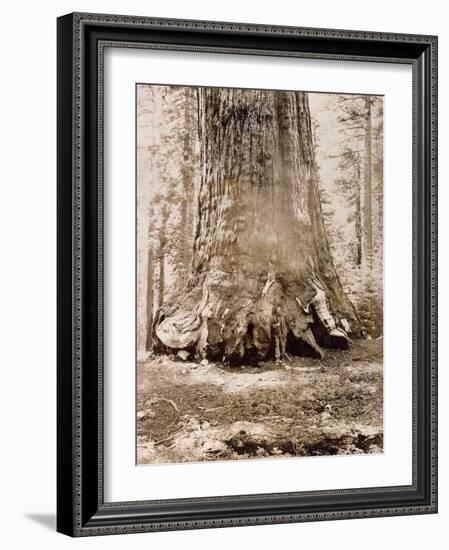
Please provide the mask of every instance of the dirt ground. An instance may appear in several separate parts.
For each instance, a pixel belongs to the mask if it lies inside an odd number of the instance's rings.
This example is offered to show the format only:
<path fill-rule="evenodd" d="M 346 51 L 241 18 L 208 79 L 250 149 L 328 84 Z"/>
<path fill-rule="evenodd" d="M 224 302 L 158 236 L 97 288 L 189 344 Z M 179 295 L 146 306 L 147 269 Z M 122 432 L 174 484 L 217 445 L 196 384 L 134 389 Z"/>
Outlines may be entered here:
<path fill-rule="evenodd" d="M 147 361 L 138 363 L 137 378 L 137 439 L 139 464 L 167 463 L 272 457 L 381 453 L 383 448 L 383 340 L 356 341 L 348 351 L 328 351 L 323 360 L 295 357 L 280 364 L 265 362 L 256 367 L 247 366 L 236 368 L 205 362 L 194 362 L 166 356 L 150 356 Z"/>

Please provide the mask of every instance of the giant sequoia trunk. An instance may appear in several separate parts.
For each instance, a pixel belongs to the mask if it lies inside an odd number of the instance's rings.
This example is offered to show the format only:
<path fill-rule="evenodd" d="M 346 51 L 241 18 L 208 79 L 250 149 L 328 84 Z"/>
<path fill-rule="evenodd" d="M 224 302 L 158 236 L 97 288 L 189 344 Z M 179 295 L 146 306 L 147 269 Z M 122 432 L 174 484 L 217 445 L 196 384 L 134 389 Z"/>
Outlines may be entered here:
<path fill-rule="evenodd" d="M 163 350 L 186 350 L 195 355 L 233 363 L 245 363 L 251 355 L 261 359 L 272 356 L 274 347 L 273 320 L 283 318 L 286 329 L 281 337 L 288 353 L 321 356 L 321 345 L 329 347 L 347 347 L 349 340 L 346 333 L 360 333 L 360 324 L 354 308 L 344 293 L 334 267 L 325 231 L 315 173 L 310 114 L 307 95 L 302 93 L 243 90 L 201 89 L 199 110 L 202 146 L 201 155 L 202 174 L 197 207 L 198 211 L 191 274 L 184 293 L 174 303 L 164 304 L 156 319 L 155 333 Z"/>

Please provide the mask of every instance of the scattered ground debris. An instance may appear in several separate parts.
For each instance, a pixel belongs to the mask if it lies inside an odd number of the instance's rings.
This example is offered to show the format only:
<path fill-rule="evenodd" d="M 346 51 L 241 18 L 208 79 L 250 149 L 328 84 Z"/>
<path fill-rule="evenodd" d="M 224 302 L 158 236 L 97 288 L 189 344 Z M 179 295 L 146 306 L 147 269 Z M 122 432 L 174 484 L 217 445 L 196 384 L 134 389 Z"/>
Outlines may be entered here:
<path fill-rule="evenodd" d="M 243 368 L 219 366 L 209 362 L 200 363 L 162 356 L 154 356 L 138 365 L 138 463 L 143 464 L 275 457 L 378 453 L 383 451 L 383 391 L 382 340 L 358 341 L 349 349 L 327 353 L 323 360 L 294 357 L 280 363 L 268 362 Z"/>

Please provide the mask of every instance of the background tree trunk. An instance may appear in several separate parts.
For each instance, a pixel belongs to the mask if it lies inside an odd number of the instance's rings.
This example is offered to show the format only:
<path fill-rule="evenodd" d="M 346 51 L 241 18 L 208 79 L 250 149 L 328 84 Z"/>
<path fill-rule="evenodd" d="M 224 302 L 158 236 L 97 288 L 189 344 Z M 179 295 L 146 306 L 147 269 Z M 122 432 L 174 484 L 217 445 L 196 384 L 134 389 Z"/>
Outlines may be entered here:
<path fill-rule="evenodd" d="M 365 236 L 366 242 L 366 254 L 369 262 L 371 261 L 373 246 L 372 223 L 372 138 L 371 134 L 372 130 L 371 99 L 368 97 L 365 98 L 366 116 L 365 143 L 365 176 L 364 199 Z"/>
<path fill-rule="evenodd" d="M 166 253 L 167 237 L 166 233 L 167 229 L 167 224 L 169 213 L 167 206 L 164 204 L 162 208 L 162 213 L 161 224 L 159 230 L 159 246 L 158 253 L 159 265 L 158 288 L 158 309 L 160 309 L 164 302 L 165 280 L 165 271 Z"/>
<path fill-rule="evenodd" d="M 361 192 L 360 171 L 360 167 L 358 163 L 357 168 L 357 176 L 355 196 L 355 222 L 356 244 L 356 264 L 359 268 L 362 264 L 362 226 L 361 203 Z"/>
<path fill-rule="evenodd" d="M 153 269 L 153 263 L 152 250 L 149 246 L 148 251 L 147 283 L 146 306 L 146 317 L 147 321 L 146 326 L 146 343 L 145 348 L 148 353 L 152 350 L 153 336 Z"/>
<path fill-rule="evenodd" d="M 195 91 L 190 88 L 186 88 L 183 109 L 184 107 L 183 126 L 184 133 L 182 143 L 182 165 L 181 169 L 182 181 L 182 186 L 184 194 L 181 205 L 181 211 L 182 245 L 180 249 L 182 257 L 182 263 L 187 266 L 191 263 L 192 249 L 192 237 L 191 232 L 185 229 L 191 227 L 193 195 L 194 161 L 193 163 L 194 151 L 194 147 L 192 135 L 193 123 L 193 101 L 195 97 Z"/>
<path fill-rule="evenodd" d="M 273 354 L 273 320 L 277 307 L 286 324 L 286 348 L 289 353 L 322 356 L 318 345 L 346 347 L 349 340 L 339 326 L 347 328 L 354 334 L 360 334 L 360 324 L 354 308 L 344 293 L 335 270 L 326 234 L 316 178 L 310 115 L 307 96 L 303 93 L 228 89 L 201 89 L 199 96 L 202 174 L 197 204 L 197 226 L 193 249 L 191 274 L 185 292 L 170 304 L 165 304 L 157 317 L 156 335 L 167 350 L 186 349 L 197 355 L 237 363 L 247 362 L 251 353 L 261 360 Z"/>

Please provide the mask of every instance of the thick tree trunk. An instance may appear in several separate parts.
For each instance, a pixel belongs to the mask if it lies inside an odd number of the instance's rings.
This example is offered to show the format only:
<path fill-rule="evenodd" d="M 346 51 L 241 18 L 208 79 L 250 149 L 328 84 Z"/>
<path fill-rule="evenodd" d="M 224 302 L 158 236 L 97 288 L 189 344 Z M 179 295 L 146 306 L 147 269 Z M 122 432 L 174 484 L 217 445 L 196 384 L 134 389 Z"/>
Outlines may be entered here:
<path fill-rule="evenodd" d="M 315 173 L 310 114 L 306 93 L 242 90 L 202 89 L 200 94 L 201 156 L 202 175 L 197 205 L 198 211 L 191 274 L 185 293 L 172 304 L 165 304 L 158 318 L 155 333 L 167 350 L 187 349 L 193 354 L 233 363 L 243 363 L 272 356 L 278 338 L 288 353 L 322 356 L 319 345 L 346 347 L 349 341 L 343 327 L 356 334 L 360 332 L 360 324 L 354 308 L 344 293 L 334 267 L 325 230 Z M 274 319 L 285 320 L 285 334 L 277 334 Z"/>

